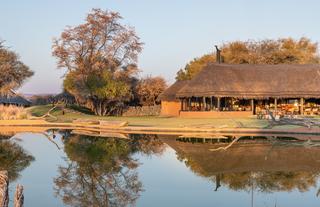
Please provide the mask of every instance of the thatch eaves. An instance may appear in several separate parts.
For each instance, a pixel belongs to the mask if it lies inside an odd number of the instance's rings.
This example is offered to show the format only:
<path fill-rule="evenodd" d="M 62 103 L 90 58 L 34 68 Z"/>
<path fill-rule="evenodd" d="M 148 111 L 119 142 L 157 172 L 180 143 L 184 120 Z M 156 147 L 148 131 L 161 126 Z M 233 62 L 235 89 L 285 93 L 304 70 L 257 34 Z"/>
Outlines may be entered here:
<path fill-rule="evenodd" d="M 161 94 L 159 95 L 158 100 L 165 101 L 177 101 L 177 99 L 176 95 L 179 90 L 187 84 L 188 80 L 180 80 L 182 81 L 177 81 L 168 88 Z"/>

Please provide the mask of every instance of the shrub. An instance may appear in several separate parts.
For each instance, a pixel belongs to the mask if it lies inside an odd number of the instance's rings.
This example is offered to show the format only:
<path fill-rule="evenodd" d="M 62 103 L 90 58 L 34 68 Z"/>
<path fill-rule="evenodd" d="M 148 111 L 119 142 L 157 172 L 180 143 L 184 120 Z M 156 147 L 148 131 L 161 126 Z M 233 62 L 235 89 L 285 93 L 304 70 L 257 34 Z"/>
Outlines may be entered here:
<path fill-rule="evenodd" d="M 0 105 L 0 120 L 9 120 L 24 119 L 28 118 L 28 114 L 26 110 L 22 107 L 19 107 L 11 105 L 8 106 Z"/>

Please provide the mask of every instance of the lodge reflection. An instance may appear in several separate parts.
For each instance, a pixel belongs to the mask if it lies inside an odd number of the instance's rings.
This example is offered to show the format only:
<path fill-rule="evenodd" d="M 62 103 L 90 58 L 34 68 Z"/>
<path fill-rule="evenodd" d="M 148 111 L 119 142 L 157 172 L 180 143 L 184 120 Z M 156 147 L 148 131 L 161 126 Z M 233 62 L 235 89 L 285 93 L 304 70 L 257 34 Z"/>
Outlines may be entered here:
<path fill-rule="evenodd" d="M 212 191 L 219 191 L 221 186 L 238 191 L 250 191 L 273 192 L 297 190 L 301 192 L 307 191 L 316 186 L 320 175 L 320 142 L 310 141 L 308 137 L 241 137 L 228 148 L 220 150 L 216 150 L 230 145 L 237 137 L 225 136 L 220 139 L 215 138 L 209 139 L 171 136 L 165 135 L 131 135 L 126 138 L 118 138 L 122 136 L 111 138 L 75 134 L 68 132 L 63 132 L 64 149 L 67 156 L 66 165 L 59 167 L 59 176 L 54 179 L 56 195 L 62 198 L 65 205 L 74 206 L 133 206 L 144 190 L 138 174 L 139 161 L 133 158 L 136 153 L 147 155 L 162 154 L 168 145 L 176 151 L 177 159 L 184 163 L 192 171 L 197 175 L 204 177 L 212 182 Z"/>
<path fill-rule="evenodd" d="M 8 171 L 9 178 L 11 182 L 16 180 L 20 176 L 20 172 L 30 165 L 33 160 L 34 162 L 34 157 L 26 152 L 21 146 L 14 141 L 9 139 L 15 134 L 13 133 L 1 133 L 0 136 L 0 171 L 3 170 Z"/>
<path fill-rule="evenodd" d="M 76 206 L 133 206 L 143 190 L 143 186 L 138 176 L 137 169 L 139 162 L 133 158 L 134 154 L 140 152 L 144 154 L 160 154 L 164 151 L 164 146 L 162 142 L 154 136 L 144 136 L 134 135 L 129 139 L 95 137 L 83 135 L 77 135 L 68 133 L 64 133 L 64 140 L 65 151 L 68 157 L 66 166 L 59 166 L 59 176 L 54 179 L 56 195 L 62 198 L 65 205 Z"/>
<path fill-rule="evenodd" d="M 196 174 L 212 181 L 213 185 L 213 190 L 218 191 L 222 185 L 230 189 L 239 191 L 240 190 L 248 191 L 252 190 L 265 192 L 291 191 L 296 190 L 303 192 L 310 190 L 313 186 L 315 188 L 320 175 L 320 147 L 318 142 L 310 141 L 304 141 L 305 137 L 301 138 L 283 137 L 242 137 L 230 147 L 224 150 L 223 147 L 229 146 L 235 138 L 229 136 L 217 141 L 217 139 L 185 138 L 175 138 L 177 139 L 167 138 L 162 140 L 175 150 L 178 158 L 181 161 Z"/>

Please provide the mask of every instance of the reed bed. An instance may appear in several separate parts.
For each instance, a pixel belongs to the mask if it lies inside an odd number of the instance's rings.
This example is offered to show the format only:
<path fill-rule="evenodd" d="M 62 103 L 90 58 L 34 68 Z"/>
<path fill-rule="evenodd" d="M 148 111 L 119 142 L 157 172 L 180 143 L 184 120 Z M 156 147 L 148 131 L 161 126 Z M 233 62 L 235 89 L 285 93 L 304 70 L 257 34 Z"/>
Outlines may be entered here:
<path fill-rule="evenodd" d="M 29 116 L 27 111 L 22 107 L 15 106 L 11 105 L 8 106 L 0 105 L 0 120 L 14 120 L 23 119 L 27 119 L 28 117 Z"/>

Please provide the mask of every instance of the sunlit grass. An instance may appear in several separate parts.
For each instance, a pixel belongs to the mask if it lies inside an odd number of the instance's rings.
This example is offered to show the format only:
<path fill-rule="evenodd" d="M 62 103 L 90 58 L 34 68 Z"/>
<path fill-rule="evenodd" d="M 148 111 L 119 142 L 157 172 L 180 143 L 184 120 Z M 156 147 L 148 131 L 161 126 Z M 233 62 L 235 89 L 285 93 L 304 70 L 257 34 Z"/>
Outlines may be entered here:
<path fill-rule="evenodd" d="M 167 117 L 150 116 L 132 117 L 119 117 L 113 116 L 101 117 L 77 111 L 72 106 L 72 110 L 65 109 L 65 114 L 63 115 L 61 106 L 57 108 L 50 113 L 58 119 L 54 119 L 49 117 L 48 116 L 47 121 L 58 122 L 71 122 L 76 119 L 92 119 L 107 120 L 128 121 L 130 126 L 136 126 L 140 127 L 144 126 L 155 127 L 176 127 L 180 128 L 185 127 L 197 127 L 201 128 L 203 127 L 210 128 L 221 127 L 262 128 L 268 126 L 268 121 L 264 120 L 259 120 L 253 117 L 245 118 L 236 118 L 232 119 L 226 118 L 189 118 Z M 35 106 L 30 108 L 30 111 L 33 116 L 42 116 L 48 112 L 52 107 L 52 105 L 46 105 L 44 106 Z"/>
<path fill-rule="evenodd" d="M 0 105 L 0 119 L 3 120 L 10 120 L 23 119 L 27 119 L 28 117 L 28 112 L 23 107 L 19 107 L 11 105 L 8 106 Z"/>

